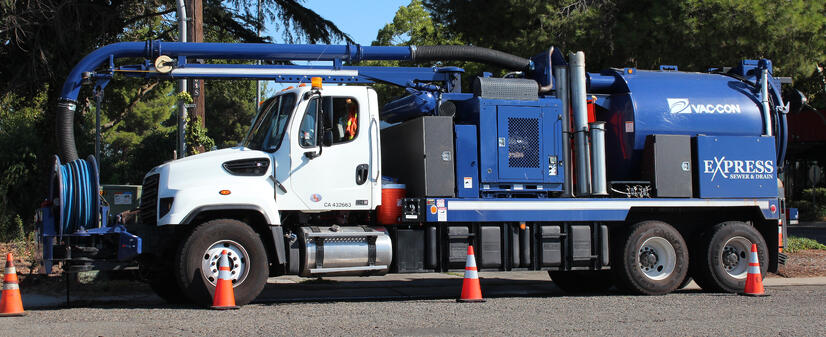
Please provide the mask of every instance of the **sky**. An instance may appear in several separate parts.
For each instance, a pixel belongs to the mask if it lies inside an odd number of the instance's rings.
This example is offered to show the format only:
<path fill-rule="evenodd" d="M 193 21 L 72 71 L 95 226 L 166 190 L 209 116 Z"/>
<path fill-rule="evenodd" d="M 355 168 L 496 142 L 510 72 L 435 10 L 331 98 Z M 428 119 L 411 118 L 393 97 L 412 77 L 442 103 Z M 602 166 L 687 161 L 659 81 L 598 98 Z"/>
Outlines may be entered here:
<path fill-rule="evenodd" d="M 392 21 L 398 8 L 409 4 L 411 0 L 305 0 L 302 5 L 311 9 L 324 18 L 332 22 L 341 30 L 350 36 L 357 43 L 363 45 L 370 45 L 381 28 Z M 263 34 L 271 36 L 274 43 L 284 43 L 282 35 L 271 22 Z M 268 82 L 265 89 L 267 93 L 263 96 L 268 96 L 293 84 Z M 344 43 L 339 40 L 339 44 Z"/>
<path fill-rule="evenodd" d="M 376 37 L 378 30 L 391 21 L 399 7 L 408 5 L 411 0 L 305 0 L 302 5 L 311 9 L 321 16 L 337 25 L 340 29 L 351 36 L 356 43 L 363 45 L 369 45 Z M 281 34 L 272 27 L 268 27 L 267 34 L 273 37 L 275 43 L 283 42 Z"/>

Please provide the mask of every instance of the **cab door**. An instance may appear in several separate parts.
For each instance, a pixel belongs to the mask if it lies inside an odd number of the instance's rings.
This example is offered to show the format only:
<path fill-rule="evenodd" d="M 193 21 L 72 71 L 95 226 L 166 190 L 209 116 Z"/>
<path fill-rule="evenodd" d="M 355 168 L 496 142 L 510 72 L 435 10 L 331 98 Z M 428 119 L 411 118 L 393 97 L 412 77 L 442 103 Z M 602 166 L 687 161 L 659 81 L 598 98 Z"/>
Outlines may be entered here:
<path fill-rule="evenodd" d="M 315 95 L 300 105 L 291 128 L 290 175 L 290 188 L 308 210 L 324 211 L 329 210 L 350 210 L 369 209 L 373 207 L 372 192 L 375 181 L 371 175 L 371 142 L 369 130 L 370 118 L 367 90 L 363 87 L 326 87 L 321 90 L 321 97 Z M 329 136 L 329 146 L 320 146 L 325 133 Z M 319 118 L 324 132 L 317 134 L 316 123 Z M 316 115 L 320 104 L 322 115 Z"/>

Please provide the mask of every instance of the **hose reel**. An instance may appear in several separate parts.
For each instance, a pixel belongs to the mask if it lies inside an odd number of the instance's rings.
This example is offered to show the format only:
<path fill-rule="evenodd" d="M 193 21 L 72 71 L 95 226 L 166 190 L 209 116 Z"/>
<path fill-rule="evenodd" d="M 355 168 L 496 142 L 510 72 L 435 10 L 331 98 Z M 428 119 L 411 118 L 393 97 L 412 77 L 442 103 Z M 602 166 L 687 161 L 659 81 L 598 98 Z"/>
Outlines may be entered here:
<path fill-rule="evenodd" d="M 54 213 L 59 218 L 55 222 L 56 230 L 60 235 L 72 233 L 80 230 L 99 227 L 99 219 L 100 215 L 99 172 L 95 157 L 90 155 L 86 160 L 78 159 L 61 165 L 59 157 L 55 155 L 55 164 L 51 174 L 50 196 L 54 209 Z"/>

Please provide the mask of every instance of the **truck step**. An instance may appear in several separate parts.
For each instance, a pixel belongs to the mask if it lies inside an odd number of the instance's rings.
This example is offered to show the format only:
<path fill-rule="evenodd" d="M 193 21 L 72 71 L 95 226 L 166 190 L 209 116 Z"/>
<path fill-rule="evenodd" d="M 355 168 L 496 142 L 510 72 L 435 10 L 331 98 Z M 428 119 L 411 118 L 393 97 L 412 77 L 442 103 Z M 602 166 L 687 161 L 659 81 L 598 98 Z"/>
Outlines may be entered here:
<path fill-rule="evenodd" d="M 389 266 L 385 265 L 378 265 L 374 266 L 365 266 L 351 267 L 329 268 L 316 268 L 310 269 L 310 274 L 321 274 L 330 273 L 347 272 L 372 271 L 387 270 Z"/>

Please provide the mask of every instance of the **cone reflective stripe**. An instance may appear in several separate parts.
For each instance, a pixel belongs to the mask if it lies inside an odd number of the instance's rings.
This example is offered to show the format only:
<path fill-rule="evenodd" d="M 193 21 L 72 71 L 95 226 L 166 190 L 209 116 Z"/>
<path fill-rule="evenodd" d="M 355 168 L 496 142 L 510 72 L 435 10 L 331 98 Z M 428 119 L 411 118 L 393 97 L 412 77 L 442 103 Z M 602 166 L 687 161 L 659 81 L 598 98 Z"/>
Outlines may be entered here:
<path fill-rule="evenodd" d="M 213 302 L 212 309 L 219 309 L 223 310 L 230 309 L 238 309 L 239 307 L 235 305 L 233 286 L 231 276 L 230 265 L 228 255 L 226 250 L 223 250 L 219 259 L 218 276 Z"/>
<path fill-rule="evenodd" d="M 460 302 L 482 302 L 486 301 L 482 297 L 477 268 L 472 245 L 468 245 L 467 258 L 465 272 L 462 289 L 461 296 L 457 301 Z"/>
<path fill-rule="evenodd" d="M 11 253 L 8 253 L 6 259 L 6 264 L 2 294 L 0 298 L 0 317 L 13 316 L 22 316 L 26 314 L 23 308 L 21 295 L 20 295 L 18 279 L 13 262 L 13 257 Z"/>
<path fill-rule="evenodd" d="M 755 251 L 751 251 L 750 256 L 749 264 L 748 273 L 760 275 L 761 274 L 760 265 L 759 263 L 753 261 L 759 261 L 759 257 L 757 252 Z M 752 245 L 755 246 L 757 245 Z"/>
<path fill-rule="evenodd" d="M 469 246 L 469 249 L 466 261 L 466 265 L 464 277 L 466 279 L 478 279 L 478 271 L 473 253 L 472 246 Z"/>
<path fill-rule="evenodd" d="M 748 268 L 747 273 L 747 277 L 744 291 L 740 295 L 755 296 L 766 296 L 762 282 L 761 270 L 759 262 L 759 258 L 756 244 L 752 244 Z"/>

